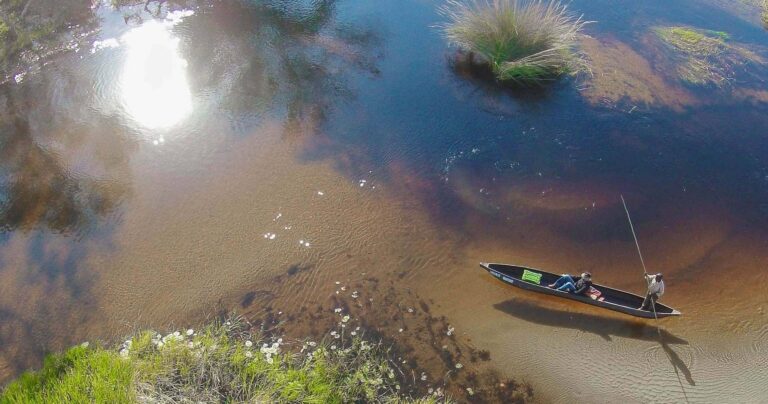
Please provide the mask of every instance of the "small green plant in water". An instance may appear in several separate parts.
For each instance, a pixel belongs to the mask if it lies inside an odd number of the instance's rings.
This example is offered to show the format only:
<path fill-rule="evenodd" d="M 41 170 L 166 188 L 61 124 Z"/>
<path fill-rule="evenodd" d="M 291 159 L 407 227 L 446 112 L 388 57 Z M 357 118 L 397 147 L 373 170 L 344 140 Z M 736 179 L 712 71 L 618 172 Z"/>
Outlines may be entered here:
<path fill-rule="evenodd" d="M 763 3 L 763 10 L 761 15 L 761 19 L 763 24 L 763 27 L 768 30 L 768 0 L 764 0 Z"/>
<path fill-rule="evenodd" d="M 0 41 L 4 41 L 7 37 L 10 30 L 8 26 L 4 21 L 0 20 Z"/>
<path fill-rule="evenodd" d="M 652 30 L 671 53 L 670 57 L 674 64 L 678 77 L 689 84 L 725 86 L 734 74 L 734 66 L 743 65 L 753 61 L 756 65 L 764 63 L 759 56 L 743 47 L 730 43 L 730 37 L 727 33 L 720 31 L 705 30 L 679 26 L 671 27 L 657 27 Z"/>
<path fill-rule="evenodd" d="M 555 78 L 566 73 L 578 71 L 585 67 L 584 59 L 577 49 L 578 35 L 586 22 L 569 12 L 566 6 L 557 1 L 519 0 L 495 0 L 491 2 L 479 0 L 450 0 L 439 10 L 449 21 L 440 27 L 447 40 L 468 54 L 473 61 L 476 56 L 483 63 L 487 64 L 499 80 L 523 83 L 537 83 Z"/>

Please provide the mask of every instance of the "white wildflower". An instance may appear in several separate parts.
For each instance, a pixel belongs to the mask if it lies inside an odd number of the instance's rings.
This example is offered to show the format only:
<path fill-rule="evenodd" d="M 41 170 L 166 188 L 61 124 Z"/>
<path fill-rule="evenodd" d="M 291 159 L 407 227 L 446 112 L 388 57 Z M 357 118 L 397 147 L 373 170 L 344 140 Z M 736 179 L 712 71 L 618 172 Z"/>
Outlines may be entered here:
<path fill-rule="evenodd" d="M 336 285 L 340 285 L 340 281 L 336 281 L 335 283 Z"/>
<path fill-rule="evenodd" d="M 401 333 L 403 332 L 403 328 L 401 328 L 397 331 Z"/>
<path fill-rule="evenodd" d="M 314 347 L 316 346 L 316 342 L 311 341 L 307 343 L 310 347 Z"/>
<path fill-rule="evenodd" d="M 349 321 L 350 317 L 349 315 L 345 315 L 342 319 L 342 323 L 343 322 L 345 323 Z"/>
<path fill-rule="evenodd" d="M 414 309 L 413 308 L 409 308 L 407 309 L 408 313 L 413 313 L 414 311 Z"/>
<path fill-rule="evenodd" d="M 194 330 L 193 329 L 189 329 L 186 331 L 186 335 L 189 336 L 193 335 L 194 334 Z"/>
<path fill-rule="evenodd" d="M 464 367 L 463 366 L 461 363 L 458 363 L 455 365 L 456 369 L 460 369 Z"/>
<path fill-rule="evenodd" d="M 331 345 L 330 349 L 332 350 L 336 350 L 337 349 L 336 345 Z"/>
<path fill-rule="evenodd" d="M 426 373 L 422 372 L 420 379 L 423 381 L 426 381 L 427 380 L 427 376 Z"/>
<path fill-rule="evenodd" d="M 119 351 L 119 353 L 120 357 L 124 358 L 128 358 L 129 354 L 129 350 L 125 349 L 123 349 Z"/>
<path fill-rule="evenodd" d="M 282 338 L 278 338 L 277 342 L 278 344 L 282 344 L 283 340 Z"/>
<path fill-rule="evenodd" d="M 272 364 L 273 364 L 274 361 L 273 358 L 269 357 L 267 357 L 266 360 L 267 363 Z"/>
<path fill-rule="evenodd" d="M 346 286 L 343 286 L 339 289 L 342 291 L 346 291 Z"/>
<path fill-rule="evenodd" d="M 87 348 L 89 345 L 89 341 L 88 343 L 87 341 L 82 343 L 79 345 L 83 348 Z"/>
<path fill-rule="evenodd" d="M 454 333 L 455 329 L 454 327 L 450 326 L 449 327 L 447 333 L 448 336 L 450 336 Z"/>
<path fill-rule="evenodd" d="M 245 341 L 245 346 L 247 347 L 251 347 L 253 346 L 253 342 L 249 340 Z"/>
<path fill-rule="evenodd" d="M 472 388 L 468 387 L 466 389 L 469 395 L 472 396 L 474 395 L 474 392 Z"/>
<path fill-rule="evenodd" d="M 172 334 L 176 337 L 178 337 L 182 334 L 178 331 L 176 331 Z"/>
<path fill-rule="evenodd" d="M 428 394 L 432 394 L 434 391 L 434 389 L 430 387 L 428 390 Z"/>
<path fill-rule="evenodd" d="M 341 308 L 338 308 L 334 309 L 334 312 L 337 313 L 341 313 L 342 311 L 342 309 Z"/>
<path fill-rule="evenodd" d="M 253 355 L 251 351 L 247 351 L 246 350 L 245 355 L 247 358 L 252 358 Z"/>
<path fill-rule="evenodd" d="M 351 331 L 350 335 L 351 334 L 353 336 L 357 335 L 357 332 L 355 331 Z"/>

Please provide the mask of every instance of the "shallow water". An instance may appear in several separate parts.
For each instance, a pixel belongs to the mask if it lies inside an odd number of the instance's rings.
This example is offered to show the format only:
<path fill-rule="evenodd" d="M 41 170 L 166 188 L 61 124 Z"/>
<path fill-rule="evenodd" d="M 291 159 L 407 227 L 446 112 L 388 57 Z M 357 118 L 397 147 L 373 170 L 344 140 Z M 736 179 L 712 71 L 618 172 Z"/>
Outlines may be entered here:
<path fill-rule="evenodd" d="M 500 89 L 453 66 L 453 53 L 433 26 L 441 20 L 433 2 L 337 2 L 200 5 L 182 10 L 95 9 L 102 27 L 76 52 L 65 53 L 40 70 L 0 88 L 0 258 L 0 371 L 6 378 L 37 362 L 43 353 L 86 339 L 119 337 L 138 327 L 191 322 L 216 311 L 248 306 L 255 298 L 277 300 L 286 311 L 297 310 L 332 293 L 336 279 L 358 279 L 362 271 L 410 287 L 434 301 L 434 312 L 445 314 L 461 333 L 491 353 L 493 366 L 531 383 L 541 401 L 689 401 L 759 402 L 768 397 L 766 388 L 767 274 L 768 162 L 766 69 L 754 62 L 733 67 L 733 79 L 724 88 L 689 86 L 675 79 L 649 29 L 661 25 L 683 25 L 728 32 L 733 41 L 764 57 L 768 35 L 747 12 L 724 13 L 721 2 L 575 2 L 569 7 L 593 21 L 584 44 L 595 73 L 541 89 Z M 649 270 L 666 272 L 666 303 L 684 312 L 683 318 L 663 321 L 660 344 L 654 325 L 506 288 L 478 270 L 478 261 L 513 262 L 558 271 L 592 270 L 599 282 L 640 293 L 642 272 L 618 195 L 627 197 Z M 575 365 L 588 356 L 591 365 Z"/>

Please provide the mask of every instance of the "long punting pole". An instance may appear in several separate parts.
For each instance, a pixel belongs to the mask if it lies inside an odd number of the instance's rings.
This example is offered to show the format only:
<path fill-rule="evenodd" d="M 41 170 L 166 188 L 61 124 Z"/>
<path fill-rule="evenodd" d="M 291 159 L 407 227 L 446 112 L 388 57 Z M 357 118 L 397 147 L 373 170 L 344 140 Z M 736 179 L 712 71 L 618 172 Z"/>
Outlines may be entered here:
<path fill-rule="evenodd" d="M 634 240 L 641 263 L 643 268 L 644 274 L 646 277 L 646 283 L 647 281 L 647 271 L 638 241 L 630 215 L 630 214 L 625 201 L 622 194 L 620 197 L 626 214 Z M 682 381 L 676 367 L 673 365 L 675 372 L 686 402 L 689 403 L 685 389 L 683 386 Z M 656 327 L 660 341 L 663 345 L 663 338 L 657 322 Z M 652 301 L 651 307 L 653 308 L 654 318 L 658 321 L 657 314 L 655 308 L 655 301 Z M 669 354 L 665 349 L 665 353 L 669 356 Z"/>

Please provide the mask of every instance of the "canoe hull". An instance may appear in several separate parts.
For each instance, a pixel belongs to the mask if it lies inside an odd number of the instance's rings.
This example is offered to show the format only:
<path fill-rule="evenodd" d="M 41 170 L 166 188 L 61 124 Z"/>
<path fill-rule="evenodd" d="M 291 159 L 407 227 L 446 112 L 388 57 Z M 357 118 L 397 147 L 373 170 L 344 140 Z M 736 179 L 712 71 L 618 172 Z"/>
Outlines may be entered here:
<path fill-rule="evenodd" d="M 638 309 L 645 297 L 616 289 L 596 284 L 592 285 L 604 295 L 605 301 L 596 300 L 589 297 L 551 289 L 546 286 L 547 283 L 553 283 L 560 275 L 532 268 L 502 264 L 486 263 L 479 264 L 493 276 L 504 283 L 523 289 L 576 301 L 642 318 L 655 318 L 653 311 L 647 311 Z M 656 317 L 662 318 L 682 315 L 678 311 L 660 303 L 656 303 Z M 522 280 L 520 275 L 524 269 L 542 274 L 541 285 Z"/>

